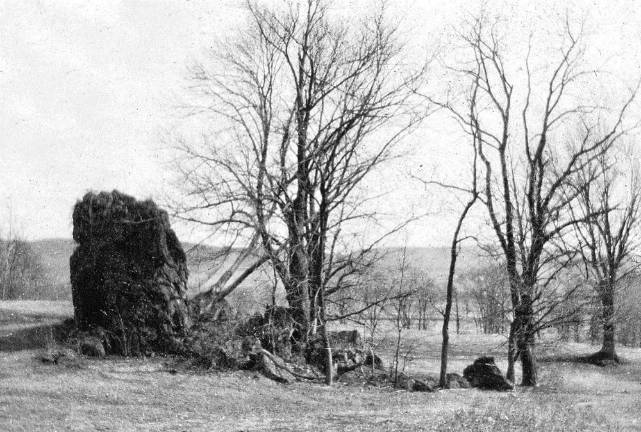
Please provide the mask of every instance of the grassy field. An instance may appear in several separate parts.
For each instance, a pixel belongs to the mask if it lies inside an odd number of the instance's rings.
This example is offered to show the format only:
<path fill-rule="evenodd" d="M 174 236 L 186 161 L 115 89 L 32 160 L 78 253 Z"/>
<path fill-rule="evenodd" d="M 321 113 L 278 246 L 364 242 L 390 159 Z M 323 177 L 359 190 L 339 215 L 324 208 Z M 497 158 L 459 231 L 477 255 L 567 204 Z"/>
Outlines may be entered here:
<path fill-rule="evenodd" d="M 621 348 L 620 354 L 628 360 L 623 366 L 601 368 L 591 365 L 546 361 L 540 363 L 540 386 L 534 389 L 519 388 L 511 392 L 502 393 L 474 390 L 449 390 L 432 393 L 411 393 L 362 385 L 336 383 L 332 388 L 316 384 L 300 383 L 283 386 L 251 372 L 216 373 L 169 373 L 165 358 L 85 360 L 72 367 L 45 365 L 36 360 L 39 350 L 30 343 L 25 349 L 6 349 L 6 326 L 14 326 L 7 319 L 0 322 L 0 431 L 64 431 L 68 430 L 133 431 L 430 431 L 454 430 L 477 431 L 578 431 L 641 430 L 641 351 Z M 438 371 L 439 336 L 435 328 L 429 331 L 407 331 L 403 352 L 411 351 L 413 359 L 406 367 L 411 375 Z M 482 336 L 469 331 L 453 338 L 451 370 L 459 372 L 479 354 L 495 354 L 500 361 L 504 354 L 503 339 L 498 336 Z M 0 318 L 12 313 L 14 321 L 25 315 L 33 321 L 21 322 L 22 326 L 40 326 L 38 320 L 48 322 L 70 313 L 68 305 L 14 304 L 0 303 Z M 579 344 L 560 346 L 549 341 L 540 348 L 542 357 L 591 352 L 595 347 Z M 384 357 L 389 360 L 393 339 L 389 335 L 380 347 Z M 499 361 L 500 368 L 505 368 L 505 362 Z M 46 317 L 49 308 L 55 312 Z"/>

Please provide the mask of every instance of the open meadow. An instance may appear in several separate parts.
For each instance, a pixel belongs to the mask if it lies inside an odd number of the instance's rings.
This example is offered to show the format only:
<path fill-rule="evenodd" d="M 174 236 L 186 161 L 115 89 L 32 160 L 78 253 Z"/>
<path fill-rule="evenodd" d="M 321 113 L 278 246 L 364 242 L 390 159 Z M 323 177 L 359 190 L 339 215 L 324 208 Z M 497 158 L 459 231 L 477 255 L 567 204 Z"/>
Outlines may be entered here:
<path fill-rule="evenodd" d="M 35 357 L 51 342 L 50 335 L 42 327 L 72 314 L 69 302 L 2 302 L 0 308 L 0 430 L 7 431 L 134 431 L 433 431 L 454 430 L 477 431 L 596 431 L 641 430 L 641 350 L 620 348 L 620 353 L 627 361 L 621 366 L 604 367 L 556 361 L 552 357 L 591 352 L 598 347 L 582 344 L 557 344 L 549 337 L 539 343 L 540 385 L 534 389 L 518 387 L 511 392 L 496 392 L 473 389 L 444 390 L 431 393 L 420 393 L 338 381 L 333 387 L 309 383 L 279 384 L 253 372 L 214 372 L 176 371 L 168 366 L 171 359 L 163 357 L 129 359 L 110 357 L 102 360 L 84 359 L 70 366 L 44 364 Z M 465 326 L 461 335 L 453 334 L 449 370 L 459 373 L 480 354 L 495 355 L 500 369 L 505 370 L 504 337 L 478 334 Z M 433 374 L 438 371 L 440 337 L 436 323 L 429 331 L 407 330 L 403 335 L 403 353 L 411 352 L 405 369 L 412 375 Z M 378 350 L 388 365 L 392 354 L 394 335 L 388 330 Z"/>
<path fill-rule="evenodd" d="M 0 174 L 0 431 L 641 431 L 641 9 L 631 0 L 558 1 L 330 0 L 57 1 L 24 0 L 0 8 L 0 87 L 3 93 Z"/>

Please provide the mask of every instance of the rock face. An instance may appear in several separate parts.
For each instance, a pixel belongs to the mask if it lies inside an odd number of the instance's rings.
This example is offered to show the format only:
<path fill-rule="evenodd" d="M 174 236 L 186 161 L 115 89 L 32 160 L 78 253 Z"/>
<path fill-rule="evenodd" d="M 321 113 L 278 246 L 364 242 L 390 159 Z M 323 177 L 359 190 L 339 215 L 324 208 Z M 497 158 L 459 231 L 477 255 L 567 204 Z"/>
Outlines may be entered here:
<path fill-rule="evenodd" d="M 75 205 L 73 213 L 73 238 L 78 244 L 70 260 L 72 291 L 75 319 L 78 329 L 98 334 L 108 352 L 126 355 L 144 354 L 151 351 L 170 352 L 178 350 L 182 339 L 190 326 L 189 311 L 186 297 L 188 273 L 185 254 L 180 243 L 170 225 L 167 213 L 150 200 L 140 201 L 117 191 L 112 192 L 88 193 Z"/>
<path fill-rule="evenodd" d="M 505 378 L 495 363 L 493 357 L 481 357 L 476 359 L 472 365 L 467 366 L 464 370 L 463 374 L 466 380 L 470 383 L 472 387 L 476 387 L 484 389 L 499 390 L 513 390 L 513 384 Z"/>

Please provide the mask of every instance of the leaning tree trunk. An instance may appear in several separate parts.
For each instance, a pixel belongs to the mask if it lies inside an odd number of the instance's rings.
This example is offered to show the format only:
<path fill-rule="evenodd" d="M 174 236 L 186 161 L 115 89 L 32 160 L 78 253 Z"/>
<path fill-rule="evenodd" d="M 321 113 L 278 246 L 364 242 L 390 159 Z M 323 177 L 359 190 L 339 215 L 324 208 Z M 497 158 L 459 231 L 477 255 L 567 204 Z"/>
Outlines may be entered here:
<path fill-rule="evenodd" d="M 441 361 L 439 384 L 444 389 L 447 384 L 447 370 L 449 343 L 449 324 L 451 312 L 453 295 L 456 295 L 457 331 L 457 335 L 459 332 L 458 300 L 454 285 L 454 278 L 456 270 L 456 264 L 458 256 L 459 235 L 464 221 L 469 211 L 478 198 L 476 187 L 476 158 L 475 158 L 472 194 L 470 198 L 459 217 L 452 239 L 450 250 L 450 261 L 446 293 L 446 304 L 443 317 L 442 334 Z"/>

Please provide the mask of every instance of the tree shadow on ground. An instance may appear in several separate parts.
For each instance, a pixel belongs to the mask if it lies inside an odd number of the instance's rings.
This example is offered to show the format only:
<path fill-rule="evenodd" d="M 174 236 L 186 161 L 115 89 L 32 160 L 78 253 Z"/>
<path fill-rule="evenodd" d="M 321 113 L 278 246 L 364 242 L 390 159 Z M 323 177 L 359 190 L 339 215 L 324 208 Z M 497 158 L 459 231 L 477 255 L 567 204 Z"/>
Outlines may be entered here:
<path fill-rule="evenodd" d="M 628 363 L 626 360 L 619 356 L 617 356 L 613 359 L 606 356 L 600 351 L 592 354 L 582 355 L 571 355 L 565 354 L 544 356 L 537 359 L 541 362 L 549 363 L 556 362 L 588 364 L 602 367 L 619 365 Z"/>
<path fill-rule="evenodd" d="M 68 328 L 68 322 L 61 322 L 53 324 L 50 323 L 37 325 L 33 325 L 8 331 L 0 331 L 0 352 L 12 352 L 42 348 L 55 344 L 60 337 Z"/>

